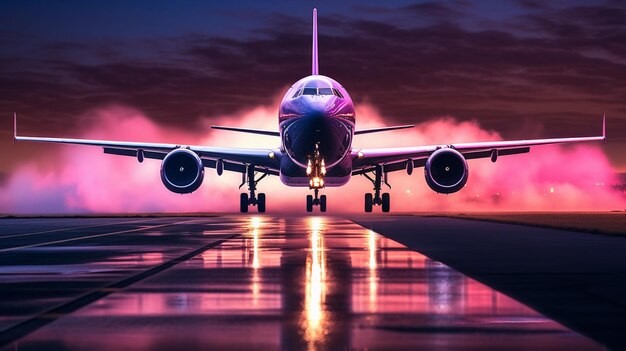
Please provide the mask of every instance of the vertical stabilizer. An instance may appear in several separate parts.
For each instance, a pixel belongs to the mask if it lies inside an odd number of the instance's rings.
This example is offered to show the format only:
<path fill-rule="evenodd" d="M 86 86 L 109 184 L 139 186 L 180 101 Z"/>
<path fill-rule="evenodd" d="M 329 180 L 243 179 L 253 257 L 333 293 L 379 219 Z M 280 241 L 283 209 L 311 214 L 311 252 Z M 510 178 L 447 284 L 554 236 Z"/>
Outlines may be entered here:
<path fill-rule="evenodd" d="M 604 112 L 603 118 L 602 135 L 605 145 L 606 143 L 606 115 Z"/>
<path fill-rule="evenodd" d="M 313 32 L 312 55 L 312 75 L 318 75 L 318 45 L 317 22 L 317 10 L 315 7 L 313 10 Z"/>
<path fill-rule="evenodd" d="M 15 143 L 17 139 L 17 121 L 16 112 L 14 112 L 13 135 L 13 142 Z"/>

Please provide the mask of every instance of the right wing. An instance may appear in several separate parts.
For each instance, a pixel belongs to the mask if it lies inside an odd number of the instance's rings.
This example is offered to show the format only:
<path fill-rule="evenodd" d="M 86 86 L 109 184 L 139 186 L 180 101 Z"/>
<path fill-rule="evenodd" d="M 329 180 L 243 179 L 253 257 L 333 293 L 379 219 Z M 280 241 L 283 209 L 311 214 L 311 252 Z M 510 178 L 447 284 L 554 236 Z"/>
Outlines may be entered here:
<path fill-rule="evenodd" d="M 357 135 L 367 134 L 374 133 L 383 132 L 387 131 L 403 129 L 416 127 L 414 126 L 416 125 L 403 125 L 399 126 L 393 126 L 374 128 L 368 129 L 356 130 L 354 134 Z"/>
<path fill-rule="evenodd" d="M 141 154 L 144 158 L 162 159 L 171 151 L 178 148 L 186 148 L 197 153 L 202 160 L 205 167 L 215 168 L 218 160 L 223 162 L 225 170 L 244 173 L 247 165 L 254 165 L 256 170 L 260 172 L 274 175 L 278 174 L 281 154 L 278 149 L 229 148 L 159 143 L 153 143 L 118 141 L 62 138 L 17 136 L 17 120 L 14 113 L 14 141 L 27 141 L 53 143 L 81 145 L 96 146 L 103 148 L 104 153 L 117 155 L 137 157 Z"/>

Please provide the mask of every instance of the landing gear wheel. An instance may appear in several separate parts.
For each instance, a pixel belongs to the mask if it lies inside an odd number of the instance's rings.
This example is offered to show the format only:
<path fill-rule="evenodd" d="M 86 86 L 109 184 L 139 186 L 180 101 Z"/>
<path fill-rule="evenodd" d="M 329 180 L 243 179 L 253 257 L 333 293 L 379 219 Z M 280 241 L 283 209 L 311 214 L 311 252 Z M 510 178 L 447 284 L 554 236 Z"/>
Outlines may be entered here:
<path fill-rule="evenodd" d="M 306 200 L 306 208 L 307 212 L 312 212 L 313 210 L 313 196 L 311 195 L 307 195 Z"/>
<path fill-rule="evenodd" d="M 382 196 L 382 212 L 389 212 L 390 210 L 390 194 L 388 193 L 383 193 Z"/>
<path fill-rule="evenodd" d="M 372 212 L 373 204 L 373 195 L 370 193 L 366 193 L 365 196 L 365 212 Z"/>
<path fill-rule="evenodd" d="M 320 204 L 319 202 L 320 207 L 320 211 L 322 212 L 326 212 L 327 204 L 327 196 L 325 195 L 321 195 L 320 198 Z"/>
<path fill-rule="evenodd" d="M 244 193 L 241 193 L 240 196 L 240 212 L 242 213 L 246 213 L 248 212 L 248 208 L 249 202 L 248 194 Z"/>
<path fill-rule="evenodd" d="M 257 199 L 257 208 L 259 213 L 264 213 L 266 209 L 266 194 L 264 193 L 259 193 Z"/>

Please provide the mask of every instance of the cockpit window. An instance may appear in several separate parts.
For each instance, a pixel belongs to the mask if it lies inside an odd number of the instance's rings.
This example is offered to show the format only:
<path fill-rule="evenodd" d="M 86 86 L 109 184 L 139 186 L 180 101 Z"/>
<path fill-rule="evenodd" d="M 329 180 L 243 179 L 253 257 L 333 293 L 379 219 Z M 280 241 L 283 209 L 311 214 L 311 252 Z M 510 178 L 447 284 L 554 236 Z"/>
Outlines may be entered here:
<path fill-rule="evenodd" d="M 292 97 L 292 98 L 296 98 L 301 95 L 302 90 L 298 89 L 300 90 L 297 90 L 293 96 Z"/>
<path fill-rule="evenodd" d="M 299 95 L 334 95 L 343 98 L 342 94 L 336 89 L 334 88 L 304 88 Z M 298 95 L 294 95 L 294 98 L 298 96 L 300 96 Z"/>
<path fill-rule="evenodd" d="M 303 91 L 303 95 L 317 95 L 317 88 L 304 88 Z"/>

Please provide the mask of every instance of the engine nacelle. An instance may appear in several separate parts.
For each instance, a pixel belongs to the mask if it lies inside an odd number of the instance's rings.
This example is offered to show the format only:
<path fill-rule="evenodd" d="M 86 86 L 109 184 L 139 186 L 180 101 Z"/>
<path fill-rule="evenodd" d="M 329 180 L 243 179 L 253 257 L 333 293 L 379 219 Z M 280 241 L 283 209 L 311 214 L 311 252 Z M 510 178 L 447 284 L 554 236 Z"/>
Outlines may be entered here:
<path fill-rule="evenodd" d="M 181 148 L 172 151 L 166 155 L 162 162 L 160 174 L 163 183 L 167 189 L 175 193 L 184 194 L 190 193 L 198 189 L 203 182 L 204 174 L 204 169 L 201 158 L 194 152 L 190 150 Z"/>
<path fill-rule="evenodd" d="M 463 188 L 467 181 L 468 177 L 468 168 L 467 163 L 463 155 L 454 149 L 450 148 L 444 148 L 436 151 L 430 155 L 425 164 L 425 178 L 427 183 L 430 188 L 438 193 L 443 193 L 447 194 L 456 192 Z"/>

